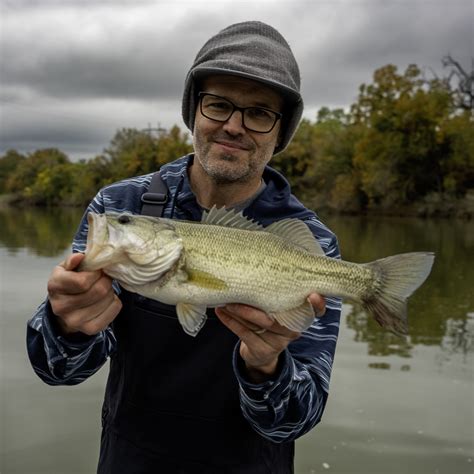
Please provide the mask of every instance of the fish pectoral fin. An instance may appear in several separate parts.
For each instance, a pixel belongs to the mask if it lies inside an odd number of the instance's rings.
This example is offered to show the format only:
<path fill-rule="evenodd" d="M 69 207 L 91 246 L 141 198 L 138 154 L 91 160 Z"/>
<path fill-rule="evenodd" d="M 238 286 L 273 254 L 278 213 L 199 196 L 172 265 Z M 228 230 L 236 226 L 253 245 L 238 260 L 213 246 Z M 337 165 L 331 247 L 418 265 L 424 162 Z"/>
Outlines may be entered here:
<path fill-rule="evenodd" d="M 178 303 L 176 306 L 177 315 L 180 323 L 187 334 L 192 336 L 196 336 L 205 323 L 207 317 L 206 312 L 206 306 L 200 305 L 196 305 L 185 303 Z"/>
<path fill-rule="evenodd" d="M 287 240 L 309 252 L 315 255 L 319 255 L 326 256 L 321 246 L 307 225 L 301 220 L 294 218 L 286 219 L 276 222 L 265 228 L 265 231 L 273 233 Z"/>
<path fill-rule="evenodd" d="M 271 314 L 279 324 L 286 327 L 292 331 L 301 332 L 305 331 L 313 322 L 316 316 L 313 306 L 309 302 L 305 301 L 303 304 L 295 308 Z"/>

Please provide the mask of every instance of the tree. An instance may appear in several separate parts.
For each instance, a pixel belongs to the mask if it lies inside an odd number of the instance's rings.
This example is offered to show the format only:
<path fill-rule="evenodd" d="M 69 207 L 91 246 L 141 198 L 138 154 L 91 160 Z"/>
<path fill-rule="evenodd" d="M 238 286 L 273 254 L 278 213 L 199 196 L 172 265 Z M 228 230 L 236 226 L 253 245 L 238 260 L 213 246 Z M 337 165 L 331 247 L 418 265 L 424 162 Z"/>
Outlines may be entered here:
<path fill-rule="evenodd" d="M 41 169 L 33 183 L 24 190 L 24 197 L 37 205 L 60 205 L 71 204 L 70 200 L 70 196 L 75 183 L 74 177 L 77 165 L 69 162 L 64 163 L 58 163 L 52 166 Z"/>
<path fill-rule="evenodd" d="M 158 136 L 156 144 L 157 151 L 156 155 L 156 161 L 153 162 L 149 172 L 155 171 L 165 164 L 170 162 L 181 156 L 183 156 L 191 152 L 193 148 L 188 136 L 187 132 L 181 132 L 180 128 L 175 125 L 168 132 L 162 133 Z"/>
<path fill-rule="evenodd" d="M 118 131 L 112 140 L 110 146 L 104 151 L 104 157 L 109 163 L 111 171 L 112 180 L 117 180 L 132 176 L 150 173 L 157 170 L 164 164 L 190 152 L 192 148 L 188 139 L 187 134 L 181 132 L 177 126 L 173 126 L 169 131 L 164 131 L 155 136 L 146 132 L 135 129 L 122 129 Z"/>
<path fill-rule="evenodd" d="M 7 184 L 9 179 L 21 162 L 25 160 L 25 156 L 19 153 L 15 150 L 8 150 L 5 155 L 0 158 L 0 194 L 7 192 Z"/>
<path fill-rule="evenodd" d="M 293 139 L 285 150 L 273 157 L 271 164 L 288 178 L 295 192 L 299 193 L 303 191 L 302 186 L 302 179 L 314 164 L 313 131 L 313 126 L 309 120 L 303 119 L 298 128 Z"/>
<path fill-rule="evenodd" d="M 325 200 L 324 204 L 330 208 L 345 212 L 355 212 L 360 210 L 364 204 L 364 198 L 360 190 L 360 181 L 358 170 L 353 166 L 354 147 L 360 135 L 360 127 L 356 124 L 351 123 L 351 115 L 340 109 L 330 110 L 322 107 L 318 113 L 317 120 L 314 126 L 314 139 L 315 159 L 311 174 L 309 172 L 307 177 L 314 176 L 314 187 L 323 195 Z"/>
<path fill-rule="evenodd" d="M 442 145 L 445 152 L 441 161 L 441 168 L 443 179 L 443 190 L 447 193 L 455 197 L 463 197 L 469 189 L 474 189 L 474 121 L 470 112 L 466 110 L 461 114 L 457 114 L 444 122 L 441 126 L 439 132 L 439 141 Z"/>
<path fill-rule="evenodd" d="M 443 66 L 449 69 L 449 74 L 446 80 L 449 85 L 454 81 L 456 83 L 454 87 L 455 102 L 457 107 L 463 110 L 474 112 L 474 57 L 471 66 L 471 71 L 469 72 L 463 68 L 459 62 L 454 59 L 451 55 L 447 55 L 442 59 Z"/>
<path fill-rule="evenodd" d="M 148 173 L 151 163 L 155 160 L 156 148 L 154 139 L 150 134 L 136 129 L 125 128 L 117 131 L 111 142 L 109 147 L 104 152 L 104 156 L 109 163 L 112 181 L 120 180 L 126 177 Z"/>
<path fill-rule="evenodd" d="M 57 165 L 70 163 L 68 157 L 62 152 L 55 148 L 48 148 L 36 151 L 20 162 L 8 179 L 7 186 L 8 191 L 25 195 L 28 195 L 29 190 L 34 183 L 39 174 L 44 170 L 50 169 Z"/>
<path fill-rule="evenodd" d="M 389 65 L 375 71 L 373 85 L 362 85 L 357 103 L 353 105 L 352 113 L 354 121 L 364 127 L 364 133 L 355 146 L 354 163 L 360 173 L 362 189 L 367 196 L 370 205 L 388 207 L 412 202 L 432 191 L 442 192 L 442 161 L 445 157 L 445 148 L 439 140 L 439 132 L 442 125 L 452 114 L 455 109 L 450 91 L 442 82 L 435 80 L 428 82 L 421 77 L 421 72 L 417 66 L 411 64 L 403 74 L 398 74 L 396 66 Z"/>
<path fill-rule="evenodd" d="M 68 196 L 68 200 L 71 204 L 80 205 L 85 205 L 95 196 L 99 189 L 115 180 L 109 161 L 104 156 L 100 155 L 87 161 L 83 160 L 76 164 L 74 175 L 74 182 L 71 190 Z"/>

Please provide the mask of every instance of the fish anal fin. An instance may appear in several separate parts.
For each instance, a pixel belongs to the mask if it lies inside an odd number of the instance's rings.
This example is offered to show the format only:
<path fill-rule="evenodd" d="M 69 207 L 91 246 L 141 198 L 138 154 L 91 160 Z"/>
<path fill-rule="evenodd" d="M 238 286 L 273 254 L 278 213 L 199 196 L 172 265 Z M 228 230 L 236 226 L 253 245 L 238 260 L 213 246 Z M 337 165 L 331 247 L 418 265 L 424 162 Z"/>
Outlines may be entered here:
<path fill-rule="evenodd" d="M 283 219 L 283 220 L 276 222 L 265 228 L 265 231 L 273 233 L 287 240 L 309 252 L 315 255 L 319 255 L 326 256 L 321 246 L 305 223 L 299 219 Z"/>
<path fill-rule="evenodd" d="M 207 317 L 206 312 L 206 306 L 200 305 L 196 305 L 184 303 L 178 303 L 176 306 L 177 315 L 180 323 L 187 334 L 195 337 L 203 326 L 205 322 Z"/>
<path fill-rule="evenodd" d="M 313 306 L 306 300 L 302 305 L 288 310 L 272 313 L 271 314 L 279 324 L 286 327 L 291 330 L 298 332 L 303 332 L 312 324 L 316 316 Z"/>

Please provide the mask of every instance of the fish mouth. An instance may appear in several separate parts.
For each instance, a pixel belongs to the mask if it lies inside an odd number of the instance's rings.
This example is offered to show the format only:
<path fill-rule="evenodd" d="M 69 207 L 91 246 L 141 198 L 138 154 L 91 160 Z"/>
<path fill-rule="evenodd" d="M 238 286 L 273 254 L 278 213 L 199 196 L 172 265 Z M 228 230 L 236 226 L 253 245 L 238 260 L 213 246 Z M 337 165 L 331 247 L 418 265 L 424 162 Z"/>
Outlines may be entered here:
<path fill-rule="evenodd" d="M 93 251 L 99 243 L 103 245 L 108 239 L 108 233 L 106 216 L 102 214 L 89 213 L 87 217 L 88 223 L 88 230 L 87 243 L 86 254 L 88 250 Z"/>
<path fill-rule="evenodd" d="M 103 214 L 98 214 L 90 212 L 87 217 L 88 227 L 87 241 L 84 260 L 83 260 L 78 270 L 93 271 L 101 268 L 106 257 L 111 253 L 106 251 L 110 247 L 108 243 L 109 237 L 109 233 L 106 216 Z"/>

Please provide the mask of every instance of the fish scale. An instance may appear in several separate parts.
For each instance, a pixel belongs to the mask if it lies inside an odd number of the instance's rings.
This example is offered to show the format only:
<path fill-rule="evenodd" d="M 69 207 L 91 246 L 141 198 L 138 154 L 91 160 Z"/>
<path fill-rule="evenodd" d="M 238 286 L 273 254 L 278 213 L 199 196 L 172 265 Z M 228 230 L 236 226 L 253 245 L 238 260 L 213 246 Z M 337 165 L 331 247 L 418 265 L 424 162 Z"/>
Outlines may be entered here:
<path fill-rule="evenodd" d="M 80 266 L 81 271 L 101 269 L 129 290 L 164 303 L 176 305 L 178 319 L 187 333 L 196 336 L 206 320 L 206 308 L 233 303 L 244 303 L 261 309 L 293 331 L 304 331 L 314 320 L 314 311 L 306 297 L 314 291 L 326 296 L 341 297 L 360 302 L 382 326 L 398 334 L 405 334 L 407 330 L 406 299 L 425 281 L 432 267 L 434 256 L 428 252 L 417 252 L 396 255 L 364 264 L 359 264 L 327 257 L 305 223 L 296 219 L 283 220 L 264 228 L 233 211 L 213 208 L 200 223 L 125 214 L 88 214 L 89 232 L 85 258 Z"/>

